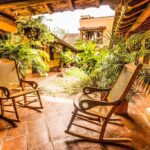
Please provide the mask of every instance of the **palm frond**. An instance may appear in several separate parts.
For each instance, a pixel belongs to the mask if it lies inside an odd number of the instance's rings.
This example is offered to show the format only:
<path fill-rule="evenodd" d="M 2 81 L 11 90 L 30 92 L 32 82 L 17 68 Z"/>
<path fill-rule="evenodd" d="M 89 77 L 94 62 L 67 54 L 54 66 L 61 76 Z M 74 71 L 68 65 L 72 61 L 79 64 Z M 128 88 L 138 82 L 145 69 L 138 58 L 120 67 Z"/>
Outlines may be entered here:
<path fill-rule="evenodd" d="M 145 65 L 142 70 L 142 71 L 139 75 L 137 79 L 137 85 L 142 88 L 143 92 L 146 94 L 150 94 L 150 66 L 149 65 Z"/>

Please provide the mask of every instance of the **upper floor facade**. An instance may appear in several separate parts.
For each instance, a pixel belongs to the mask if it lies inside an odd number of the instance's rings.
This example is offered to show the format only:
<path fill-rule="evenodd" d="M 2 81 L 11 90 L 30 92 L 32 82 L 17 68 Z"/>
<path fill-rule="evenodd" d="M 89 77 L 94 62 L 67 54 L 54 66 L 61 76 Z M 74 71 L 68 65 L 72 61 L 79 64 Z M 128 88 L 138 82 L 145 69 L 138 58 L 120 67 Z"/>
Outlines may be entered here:
<path fill-rule="evenodd" d="M 112 29 L 114 18 L 113 16 L 101 17 L 92 17 L 88 15 L 86 16 L 81 16 L 80 21 L 80 29 L 79 27 L 80 33 L 80 39 L 85 40 L 91 40 L 95 41 L 98 45 L 102 46 L 106 46 L 110 44 L 109 43 L 111 35 Z"/>

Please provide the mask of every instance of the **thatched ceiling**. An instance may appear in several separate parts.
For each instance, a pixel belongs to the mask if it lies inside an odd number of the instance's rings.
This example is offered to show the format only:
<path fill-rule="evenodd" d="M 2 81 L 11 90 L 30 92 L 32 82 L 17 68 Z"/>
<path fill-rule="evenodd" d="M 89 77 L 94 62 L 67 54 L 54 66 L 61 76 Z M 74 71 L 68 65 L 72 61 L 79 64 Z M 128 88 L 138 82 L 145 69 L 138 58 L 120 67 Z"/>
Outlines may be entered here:
<path fill-rule="evenodd" d="M 114 24 L 113 30 L 114 34 L 122 34 L 128 37 L 133 34 L 139 32 L 143 32 L 149 30 L 150 30 L 150 0 L 127 0 L 127 2 L 116 10 L 116 14 Z"/>

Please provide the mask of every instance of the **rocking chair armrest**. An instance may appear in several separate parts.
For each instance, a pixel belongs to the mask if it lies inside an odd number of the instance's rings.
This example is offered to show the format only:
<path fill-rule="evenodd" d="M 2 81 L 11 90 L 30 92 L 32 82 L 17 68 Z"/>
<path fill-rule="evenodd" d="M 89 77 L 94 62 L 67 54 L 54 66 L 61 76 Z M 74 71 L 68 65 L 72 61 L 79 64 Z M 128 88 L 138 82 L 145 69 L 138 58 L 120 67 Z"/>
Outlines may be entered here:
<path fill-rule="evenodd" d="M 90 87 L 86 87 L 84 88 L 83 89 L 83 93 L 85 94 L 89 94 L 95 92 L 100 92 L 107 91 L 105 92 L 109 91 L 110 88 L 105 88 L 101 89 L 103 88 Z"/>
<path fill-rule="evenodd" d="M 28 81 L 21 79 L 21 83 L 22 87 L 24 82 L 25 83 L 31 86 L 31 87 L 35 89 L 39 86 L 38 85 L 35 81 Z"/>
<path fill-rule="evenodd" d="M 6 97 L 9 97 L 10 96 L 10 92 L 8 88 L 4 87 L 0 87 L 0 89 Z M 0 95 L 0 97 L 1 97 L 1 96 Z"/>
<path fill-rule="evenodd" d="M 79 103 L 79 107 L 84 110 L 86 110 L 90 109 L 94 107 L 101 106 L 118 106 L 119 105 L 121 101 L 119 100 L 113 102 L 101 101 L 96 101 L 85 99 L 86 100 L 81 100 Z"/>

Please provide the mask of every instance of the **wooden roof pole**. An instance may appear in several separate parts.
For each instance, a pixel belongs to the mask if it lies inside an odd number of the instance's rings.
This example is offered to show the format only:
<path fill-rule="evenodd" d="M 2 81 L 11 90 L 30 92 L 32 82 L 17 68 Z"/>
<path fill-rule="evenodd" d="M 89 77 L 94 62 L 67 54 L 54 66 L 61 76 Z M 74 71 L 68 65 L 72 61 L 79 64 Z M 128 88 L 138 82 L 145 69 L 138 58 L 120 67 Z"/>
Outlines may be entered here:
<path fill-rule="evenodd" d="M 131 7 L 132 6 L 127 5 L 127 9 L 129 10 L 139 7 L 144 4 L 150 1 L 148 0 L 143 0 L 143 1 Z M 129 2 L 133 1 L 135 0 L 131 0 L 127 3 L 131 3 Z"/>
<path fill-rule="evenodd" d="M 10 3 L 6 4 L 0 4 L 0 10 L 14 8 L 12 9 L 18 8 L 16 9 L 23 8 L 29 6 L 41 4 L 48 3 L 50 3 L 58 1 L 59 3 L 59 0 L 29 0 L 31 1 L 26 0 L 25 1 L 17 2 Z"/>
<path fill-rule="evenodd" d="M 118 29 L 121 30 L 124 28 L 126 28 L 133 24 L 132 22 L 129 23 L 125 25 L 121 26 L 120 25 Z"/>
<path fill-rule="evenodd" d="M 135 17 L 133 18 L 129 19 L 131 20 L 125 21 L 121 21 L 120 26 L 125 26 L 129 24 L 127 23 L 130 23 L 136 19 Z M 123 17 L 123 19 L 124 19 L 124 18 Z"/>
<path fill-rule="evenodd" d="M 29 5 L 26 9 L 30 12 L 29 13 L 34 15 L 35 13 L 31 7 Z"/>
<path fill-rule="evenodd" d="M 73 0 L 67 0 L 69 8 L 71 9 L 69 10 L 74 10 Z"/>
<path fill-rule="evenodd" d="M 96 0 L 96 7 L 98 8 L 100 5 L 100 0 Z"/>
<path fill-rule="evenodd" d="M 13 11 L 9 9 L 8 9 L 4 11 L 0 11 L 0 12 L 10 16 L 14 16 L 15 19 L 17 17 Z"/>
<path fill-rule="evenodd" d="M 15 32 L 16 30 L 16 26 L 15 22 L 9 19 L 4 17 L 1 15 L 0 16 L 0 29 L 1 29 L 8 32 Z"/>
<path fill-rule="evenodd" d="M 43 4 L 46 10 L 50 15 L 52 12 L 48 5 L 45 3 Z"/>
<path fill-rule="evenodd" d="M 143 9 L 136 11 L 130 15 L 127 16 L 126 13 L 123 18 L 125 19 L 128 18 L 132 17 L 137 14 L 142 12 L 144 10 Z"/>
<path fill-rule="evenodd" d="M 127 7 L 123 6 L 121 8 L 120 18 L 119 16 L 118 22 L 114 31 L 114 33 L 117 32 L 118 29 L 121 22 L 122 18 L 124 15 L 126 8 Z"/>
<path fill-rule="evenodd" d="M 147 7 L 138 18 L 136 21 L 126 34 L 125 37 L 128 38 L 130 32 L 135 31 L 149 16 L 150 18 L 150 2 Z"/>

